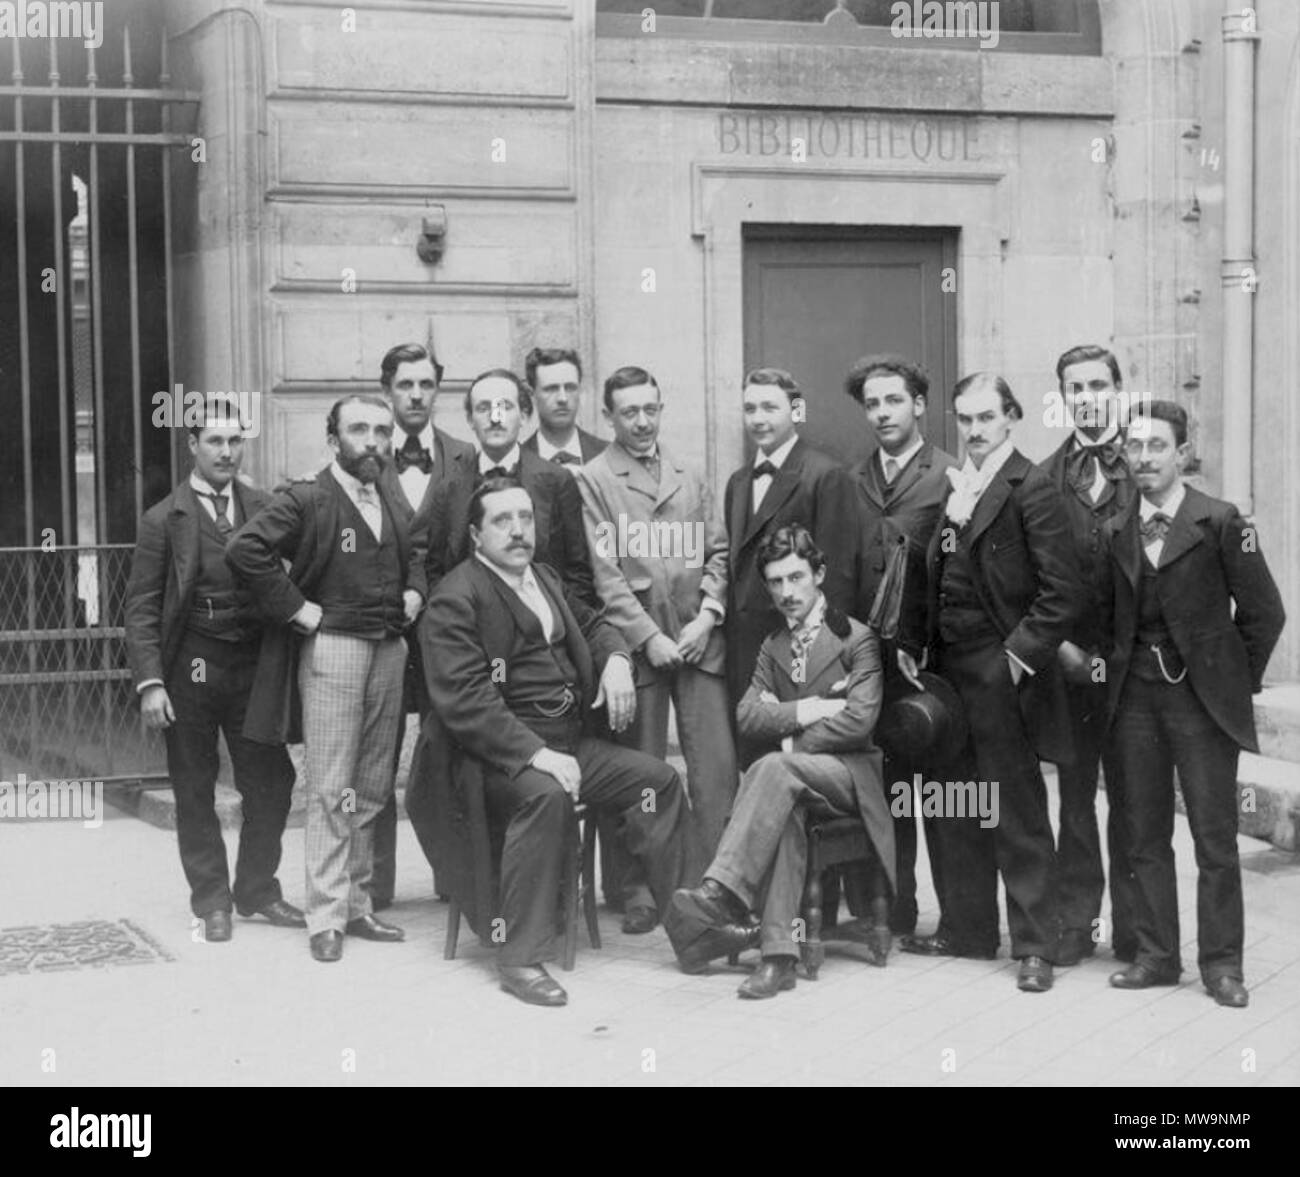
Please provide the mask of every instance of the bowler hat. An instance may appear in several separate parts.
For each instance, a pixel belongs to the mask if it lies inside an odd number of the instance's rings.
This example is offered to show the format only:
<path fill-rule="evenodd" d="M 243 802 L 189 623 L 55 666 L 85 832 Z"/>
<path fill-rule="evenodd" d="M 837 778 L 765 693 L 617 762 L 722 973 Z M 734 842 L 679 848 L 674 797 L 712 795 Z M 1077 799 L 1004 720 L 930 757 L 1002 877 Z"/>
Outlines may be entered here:
<path fill-rule="evenodd" d="M 925 689 L 918 692 L 907 680 L 900 677 L 888 687 L 876 731 L 876 743 L 892 758 L 910 761 L 941 762 L 960 751 L 967 739 L 967 724 L 961 700 L 954 688 L 941 675 L 921 670 L 918 676 Z"/>

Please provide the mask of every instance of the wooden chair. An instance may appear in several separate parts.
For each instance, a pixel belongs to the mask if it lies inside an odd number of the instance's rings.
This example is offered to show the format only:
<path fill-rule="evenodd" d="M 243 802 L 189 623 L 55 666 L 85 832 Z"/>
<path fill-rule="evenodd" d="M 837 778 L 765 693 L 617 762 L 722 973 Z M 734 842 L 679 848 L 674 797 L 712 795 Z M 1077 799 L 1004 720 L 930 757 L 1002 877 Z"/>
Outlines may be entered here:
<path fill-rule="evenodd" d="M 582 803 L 574 805 L 574 819 L 566 831 L 562 884 L 564 931 L 561 965 L 564 970 L 572 971 L 576 959 L 578 906 L 581 898 L 590 945 L 597 950 L 601 947 L 594 876 L 596 817 Z M 489 898 L 490 902 L 480 901 L 481 909 L 475 922 L 480 929 L 480 943 L 492 946 L 492 920 L 498 914 L 496 858 L 492 847 L 481 773 L 474 772 L 463 783 L 477 895 Z M 449 903 L 444 959 L 451 960 L 456 956 L 462 911 L 459 901 L 454 898 Z"/>
<path fill-rule="evenodd" d="M 888 926 L 889 904 L 887 890 L 879 887 L 883 872 L 866 828 L 858 817 L 840 816 L 811 816 L 806 821 L 807 845 L 807 865 L 801 911 L 804 920 L 805 938 L 801 948 L 802 961 L 808 980 L 816 980 L 825 956 L 823 934 L 823 873 L 833 867 L 855 863 L 867 863 L 870 878 L 878 881 L 868 902 L 870 924 L 861 920 L 835 924 L 830 940 L 866 945 L 865 959 L 874 965 L 884 966 L 891 941 Z"/>

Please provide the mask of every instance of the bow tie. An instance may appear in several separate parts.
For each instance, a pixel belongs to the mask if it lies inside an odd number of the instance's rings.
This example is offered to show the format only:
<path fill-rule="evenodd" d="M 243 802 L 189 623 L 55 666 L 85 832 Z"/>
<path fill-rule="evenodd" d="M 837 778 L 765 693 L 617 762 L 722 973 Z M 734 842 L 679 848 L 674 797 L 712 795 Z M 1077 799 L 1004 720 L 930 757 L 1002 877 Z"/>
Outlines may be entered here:
<path fill-rule="evenodd" d="M 752 477 L 755 480 L 764 476 L 774 477 L 777 472 L 777 468 L 769 460 L 765 460 L 753 466 Z"/>
<path fill-rule="evenodd" d="M 1151 518 L 1140 521 L 1140 531 L 1144 547 L 1165 539 L 1171 523 L 1171 518 L 1161 512 L 1156 512 Z"/>
<path fill-rule="evenodd" d="M 408 435 L 405 443 L 394 455 L 394 462 L 396 469 L 399 474 L 412 466 L 418 466 L 422 473 L 428 474 L 432 471 L 433 459 L 429 449 L 420 445 L 418 436 Z"/>
<path fill-rule="evenodd" d="M 497 465 L 479 473 L 478 478 L 479 482 L 492 477 L 516 477 L 516 468 L 507 468 L 503 466 Z"/>
<path fill-rule="evenodd" d="M 580 457 L 576 456 L 568 451 L 558 451 L 549 459 L 554 463 L 564 465 L 581 465 L 582 461 Z"/>

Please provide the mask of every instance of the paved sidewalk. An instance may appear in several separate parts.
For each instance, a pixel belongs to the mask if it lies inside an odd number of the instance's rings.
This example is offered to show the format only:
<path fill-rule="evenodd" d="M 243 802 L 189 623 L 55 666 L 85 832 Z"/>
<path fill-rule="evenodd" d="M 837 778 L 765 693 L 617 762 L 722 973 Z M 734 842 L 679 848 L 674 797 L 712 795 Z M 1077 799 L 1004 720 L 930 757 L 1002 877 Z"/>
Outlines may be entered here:
<path fill-rule="evenodd" d="M 768 1002 L 741 1002 L 734 993 L 744 968 L 687 978 L 676 970 L 663 933 L 628 938 L 602 909 L 603 951 L 581 948 L 574 973 L 556 972 L 571 994 L 565 1010 L 528 1008 L 497 990 L 488 952 L 464 929 L 458 961 L 441 960 L 447 908 L 429 895 L 429 874 L 408 823 L 399 827 L 398 903 L 385 915 L 408 930 L 406 944 L 384 945 L 348 939 L 342 964 L 324 967 L 309 958 L 305 934 L 238 919 L 232 943 L 195 943 L 173 834 L 112 811 L 102 828 L 37 823 L 0 826 L 5 885 L 0 927 L 127 918 L 175 959 L 150 963 L 0 977 L 0 1082 L 7 1085 L 744 1084 L 1290 1086 L 1300 1082 L 1300 860 L 1244 837 L 1249 1009 L 1236 1012 L 1217 1008 L 1194 977 L 1194 859 L 1184 818 L 1178 818 L 1177 842 L 1186 960 L 1193 966 L 1181 988 L 1128 994 L 1108 989 L 1109 955 L 1058 973 L 1056 988 L 1043 996 L 1017 992 L 1013 962 L 935 961 L 895 953 L 883 971 L 841 956 L 830 956 L 818 980 Z M 302 830 L 288 831 L 280 876 L 292 901 L 302 898 Z M 922 929 L 934 925 L 933 892 L 922 895 Z"/>

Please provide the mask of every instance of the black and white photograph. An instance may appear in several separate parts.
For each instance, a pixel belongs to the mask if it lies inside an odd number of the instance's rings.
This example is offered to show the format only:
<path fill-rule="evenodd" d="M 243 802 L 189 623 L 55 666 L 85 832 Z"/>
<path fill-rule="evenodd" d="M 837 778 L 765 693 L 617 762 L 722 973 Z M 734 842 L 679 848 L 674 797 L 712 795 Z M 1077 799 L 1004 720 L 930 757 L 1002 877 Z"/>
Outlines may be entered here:
<path fill-rule="evenodd" d="M 1131 1150 L 1240 1151 L 1285 1126 L 1240 1089 L 1300 1086 L 1300 4 L 1278 0 L 485 0 L 1 0 L 0 47 L 0 1085 L 41 1101 L 21 1130 L 35 1157 L 73 1148 L 162 1160 L 194 1125 L 160 1088 L 659 1087 L 1092 1088 L 1079 1159 Z"/>

